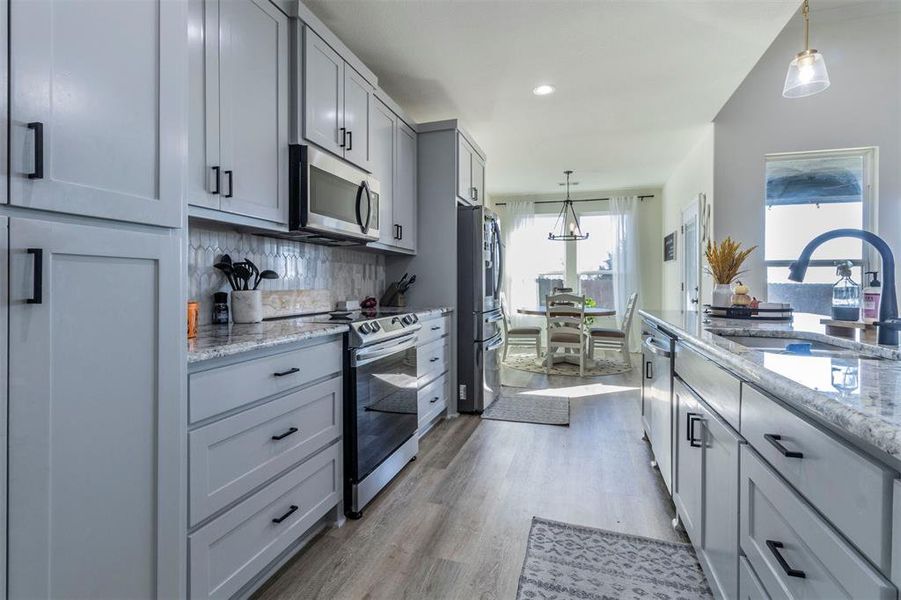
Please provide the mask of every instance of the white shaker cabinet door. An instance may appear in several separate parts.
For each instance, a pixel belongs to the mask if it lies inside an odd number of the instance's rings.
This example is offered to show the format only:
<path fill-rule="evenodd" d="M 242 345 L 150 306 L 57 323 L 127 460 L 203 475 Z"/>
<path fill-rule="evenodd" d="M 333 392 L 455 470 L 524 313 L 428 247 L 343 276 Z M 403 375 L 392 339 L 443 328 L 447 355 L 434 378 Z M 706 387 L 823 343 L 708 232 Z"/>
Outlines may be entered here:
<path fill-rule="evenodd" d="M 485 166 L 481 159 L 477 154 L 473 153 L 472 158 L 472 177 L 473 199 L 475 203 L 483 205 L 485 204 L 484 192 L 485 183 L 484 185 Z"/>
<path fill-rule="evenodd" d="M 395 170 L 396 178 L 394 186 L 394 205 L 393 209 L 394 221 L 400 228 L 399 238 L 394 244 L 408 250 L 416 250 L 417 244 L 417 134 L 404 123 L 398 121 L 396 141 L 397 155 Z"/>
<path fill-rule="evenodd" d="M 373 86 L 349 65 L 344 63 L 344 127 L 347 135 L 344 150 L 344 157 L 350 162 L 367 171 L 372 171 L 372 151 L 370 141 L 371 116 L 374 97 Z"/>
<path fill-rule="evenodd" d="M 288 179 L 288 59 L 288 17 L 267 0 L 223 0 L 219 2 L 219 55 L 221 179 L 220 210 L 259 218 L 279 223 L 287 223 Z"/>
<path fill-rule="evenodd" d="M 396 145 L 395 131 L 397 119 L 393 112 L 382 102 L 375 100 L 371 127 L 373 152 L 372 173 L 379 182 L 380 187 L 379 200 L 379 222 L 380 242 L 392 246 L 396 245 L 399 237 L 397 223 L 394 219 L 394 202 L 395 190 L 394 181 Z"/>
<path fill-rule="evenodd" d="M 183 213 L 187 74 L 187 3 L 167 0 L 131 0 L 124 2 L 85 0 L 12 0 L 10 10 L 10 204 L 102 218 L 178 227 Z"/>
<path fill-rule="evenodd" d="M 344 130 L 344 60 L 308 27 L 304 31 L 304 80 L 303 84 L 304 102 L 304 137 L 309 141 L 339 156 L 344 156 L 345 139 Z"/>
<path fill-rule="evenodd" d="M 220 205 L 221 171 L 219 129 L 220 118 L 219 113 L 219 19 L 218 0 L 188 0 L 188 131 L 187 200 L 189 204 L 218 210 Z"/>
<path fill-rule="evenodd" d="M 474 152 L 469 144 L 459 132 L 457 135 L 457 142 L 458 154 L 457 158 L 458 178 L 458 184 L 457 195 L 462 199 L 469 203 L 474 202 L 472 167 Z"/>
<path fill-rule="evenodd" d="M 9 414 L 9 470 L 8 591 L 10 598 L 172 598 L 184 595 L 179 583 L 184 551 L 184 489 L 180 484 L 185 415 L 180 399 L 185 337 L 185 312 L 178 293 L 179 264 L 178 237 L 173 233 L 154 234 L 17 218 L 10 219 Z"/>

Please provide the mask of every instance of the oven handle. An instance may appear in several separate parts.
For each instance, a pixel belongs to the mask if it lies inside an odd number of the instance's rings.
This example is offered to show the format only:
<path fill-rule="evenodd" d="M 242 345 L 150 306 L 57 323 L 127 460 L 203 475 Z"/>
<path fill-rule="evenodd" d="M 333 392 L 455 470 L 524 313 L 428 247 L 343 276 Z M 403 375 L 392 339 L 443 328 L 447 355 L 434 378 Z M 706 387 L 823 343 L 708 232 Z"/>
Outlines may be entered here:
<path fill-rule="evenodd" d="M 367 349 L 361 349 L 354 352 L 352 362 L 353 367 L 363 366 L 392 355 L 415 347 L 416 343 L 416 337 L 412 336 L 399 343 L 386 348 L 382 347 L 374 347 Z"/>

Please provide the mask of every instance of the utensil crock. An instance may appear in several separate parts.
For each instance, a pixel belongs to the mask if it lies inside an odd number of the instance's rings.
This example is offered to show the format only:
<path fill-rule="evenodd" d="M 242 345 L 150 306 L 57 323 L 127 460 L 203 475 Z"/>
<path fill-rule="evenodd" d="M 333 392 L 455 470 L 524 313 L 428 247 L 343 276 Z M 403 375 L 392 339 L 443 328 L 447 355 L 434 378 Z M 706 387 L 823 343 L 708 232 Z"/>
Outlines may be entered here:
<path fill-rule="evenodd" d="M 233 290 L 231 293 L 231 300 L 232 318 L 235 323 L 258 323 L 262 321 L 263 310 L 262 309 L 262 294 L 261 290 Z"/>

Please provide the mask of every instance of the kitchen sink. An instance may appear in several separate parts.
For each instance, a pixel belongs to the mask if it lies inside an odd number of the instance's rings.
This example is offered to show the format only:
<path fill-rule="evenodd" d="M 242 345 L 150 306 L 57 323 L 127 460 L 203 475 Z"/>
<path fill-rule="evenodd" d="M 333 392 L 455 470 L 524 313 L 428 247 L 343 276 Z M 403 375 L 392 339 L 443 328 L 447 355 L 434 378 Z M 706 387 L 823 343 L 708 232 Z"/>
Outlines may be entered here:
<path fill-rule="evenodd" d="M 883 356 L 860 351 L 833 344 L 820 340 L 815 340 L 792 337 L 733 335 L 711 331 L 718 336 L 748 348 L 764 352 L 779 353 L 803 356 L 811 356 L 876 360 L 884 360 Z M 810 345 L 810 354 L 790 352 L 785 349 L 790 344 L 799 344 Z"/>

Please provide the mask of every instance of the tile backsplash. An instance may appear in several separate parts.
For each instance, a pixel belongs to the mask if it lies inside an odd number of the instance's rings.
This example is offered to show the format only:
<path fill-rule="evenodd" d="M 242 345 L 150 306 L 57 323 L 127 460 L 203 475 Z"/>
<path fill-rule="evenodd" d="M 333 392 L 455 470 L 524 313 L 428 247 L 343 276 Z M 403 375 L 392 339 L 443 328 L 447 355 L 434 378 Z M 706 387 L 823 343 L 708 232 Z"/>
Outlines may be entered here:
<path fill-rule="evenodd" d="M 359 300 L 367 296 L 379 297 L 385 288 L 386 273 L 384 256 L 359 250 L 321 246 L 236 232 L 228 229 L 192 223 L 189 231 L 188 260 L 189 298 L 201 302 L 200 324 L 210 323 L 212 294 L 218 291 L 229 291 L 230 287 L 222 273 L 212 266 L 222 254 L 229 254 L 235 262 L 248 258 L 261 269 L 270 269 L 279 273 L 280 279 L 263 281 L 260 290 L 327 289 L 332 291 L 334 301 L 349 299 Z"/>

